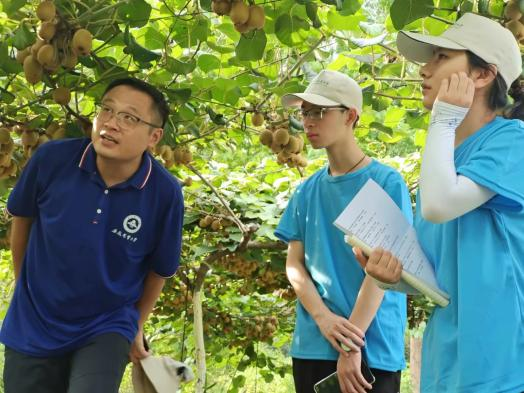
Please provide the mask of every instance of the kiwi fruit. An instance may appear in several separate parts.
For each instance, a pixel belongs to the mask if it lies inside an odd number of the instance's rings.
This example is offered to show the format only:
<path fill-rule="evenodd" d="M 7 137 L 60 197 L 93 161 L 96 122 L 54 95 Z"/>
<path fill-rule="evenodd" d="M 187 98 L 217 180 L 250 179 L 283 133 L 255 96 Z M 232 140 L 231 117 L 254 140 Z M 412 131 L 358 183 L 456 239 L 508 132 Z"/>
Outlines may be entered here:
<path fill-rule="evenodd" d="M 524 38 L 524 25 L 518 20 L 512 20 L 508 22 L 507 22 L 505 26 L 511 31 L 517 40 Z"/>
<path fill-rule="evenodd" d="M 212 9 L 216 14 L 220 16 L 224 15 L 228 15 L 231 9 L 231 4 L 229 1 L 225 0 L 213 0 L 212 3 Z"/>
<path fill-rule="evenodd" d="M 521 18 L 522 16 L 522 12 L 518 3 L 519 2 L 511 1 L 506 4 L 504 11 L 504 15 L 506 19 L 511 20 L 517 20 Z"/>
<path fill-rule="evenodd" d="M 264 27 L 265 21 L 265 16 L 264 9 L 260 6 L 255 5 L 251 5 L 250 7 L 249 5 L 249 17 L 246 23 L 252 29 L 261 29 Z"/>
<path fill-rule="evenodd" d="M 42 23 L 38 31 L 38 35 L 41 39 L 46 41 L 48 42 L 55 36 L 56 32 L 56 26 L 53 22 L 47 21 Z"/>
<path fill-rule="evenodd" d="M 78 58 L 76 54 L 72 51 L 71 51 L 65 55 L 62 60 L 61 63 L 62 66 L 67 69 L 73 69 L 76 65 L 78 62 Z"/>
<path fill-rule="evenodd" d="M 66 87 L 59 87 L 55 89 L 54 89 L 52 93 L 53 100 L 57 103 L 61 105 L 67 105 L 70 101 L 71 97 L 71 93 L 69 89 Z"/>
<path fill-rule="evenodd" d="M 288 132 L 285 128 L 281 128 L 277 130 L 276 130 L 273 136 L 273 142 L 282 145 L 287 145 L 289 141 L 290 137 L 289 133 Z"/>
<path fill-rule="evenodd" d="M 247 23 L 241 24 L 237 24 L 239 23 L 235 24 L 234 25 L 235 30 L 242 34 L 245 33 L 246 33 L 252 30 Z"/>
<path fill-rule="evenodd" d="M 54 19 L 56 15 L 56 8 L 53 2 L 51 1 L 42 1 L 38 6 L 36 10 L 36 14 L 38 18 L 42 21 L 50 21 Z"/>
<path fill-rule="evenodd" d="M 55 62 L 55 51 L 53 46 L 49 44 L 44 44 L 39 50 L 37 56 L 37 61 L 44 67 L 53 65 Z"/>
<path fill-rule="evenodd" d="M 42 80 L 43 72 L 43 68 L 36 60 L 31 54 L 24 59 L 23 67 L 26 79 L 30 84 L 35 84 Z"/>
<path fill-rule="evenodd" d="M 18 63 L 23 64 L 25 58 L 31 54 L 31 48 L 29 47 L 22 50 L 18 51 L 16 55 L 16 59 Z"/>
<path fill-rule="evenodd" d="M 243 25 L 248 21 L 249 17 L 249 7 L 241 0 L 235 0 L 232 4 L 231 9 L 229 15 L 234 25 Z"/>
<path fill-rule="evenodd" d="M 252 117 L 251 120 L 253 126 L 258 127 L 262 126 L 264 122 L 264 118 L 263 114 L 259 112 L 255 112 Z"/>
<path fill-rule="evenodd" d="M 260 142 L 264 145 L 270 147 L 273 141 L 273 133 L 270 131 L 266 129 L 260 135 Z"/>
<path fill-rule="evenodd" d="M 0 127 L 0 144 L 4 144 L 8 143 L 11 139 L 10 133 L 9 129 L 4 127 Z"/>
<path fill-rule="evenodd" d="M 77 55 L 86 56 L 91 52 L 92 46 L 92 42 L 93 38 L 91 33 L 85 29 L 78 29 L 74 34 L 71 42 L 71 46 Z"/>

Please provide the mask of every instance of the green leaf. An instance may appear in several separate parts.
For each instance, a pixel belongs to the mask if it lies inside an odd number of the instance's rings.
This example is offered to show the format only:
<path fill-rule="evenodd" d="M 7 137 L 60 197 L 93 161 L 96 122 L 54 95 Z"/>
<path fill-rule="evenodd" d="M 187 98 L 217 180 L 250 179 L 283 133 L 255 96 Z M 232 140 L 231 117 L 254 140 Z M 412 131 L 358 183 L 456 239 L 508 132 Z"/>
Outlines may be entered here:
<path fill-rule="evenodd" d="M 489 14 L 489 4 L 490 0 L 479 0 L 478 3 L 478 9 L 479 13 L 484 14 Z"/>
<path fill-rule="evenodd" d="M 391 135 L 393 132 L 392 128 L 386 126 L 381 123 L 377 122 L 371 122 L 369 126 L 372 128 L 376 129 L 384 133 Z"/>
<path fill-rule="evenodd" d="M 182 88 L 180 89 L 171 89 L 167 91 L 168 96 L 178 104 L 183 104 L 189 100 L 193 91 L 189 88 Z"/>
<path fill-rule="evenodd" d="M 29 29 L 28 23 L 22 23 L 15 31 L 13 37 L 13 41 L 12 39 L 13 46 L 19 50 L 25 49 L 26 48 L 34 43 L 36 39 L 36 35 L 33 31 Z"/>
<path fill-rule="evenodd" d="M 185 75 L 191 73 L 196 67 L 196 63 L 195 59 L 192 59 L 188 61 L 183 61 L 169 57 L 167 60 L 167 66 L 168 70 L 176 74 L 183 75 Z"/>
<path fill-rule="evenodd" d="M 220 69 L 221 65 L 220 59 L 213 55 L 209 54 L 203 54 L 198 57 L 197 62 L 198 67 L 204 72 L 207 73 L 215 69 Z"/>
<path fill-rule="evenodd" d="M 118 15 L 124 23 L 128 24 L 127 28 L 128 27 L 140 27 L 145 26 L 148 22 L 151 13 L 152 7 L 148 3 L 143 0 L 131 0 L 124 3 L 118 7 Z"/>
<path fill-rule="evenodd" d="M 145 48 L 139 45 L 129 31 L 129 26 L 127 26 L 124 35 L 124 41 L 127 46 L 124 50 L 124 52 L 132 55 L 134 60 L 141 63 L 146 63 L 160 59 L 161 55 Z"/>
<path fill-rule="evenodd" d="M 2 1 L 3 5 L 3 10 L 8 16 L 13 17 L 16 12 L 25 5 L 26 5 L 27 1 L 25 0 L 4 0 L 6 1 Z"/>
<path fill-rule="evenodd" d="M 263 58 L 264 52 L 266 46 L 267 40 L 264 30 L 260 29 L 261 30 L 257 30 L 253 33 L 241 36 L 240 40 L 235 49 L 236 55 L 237 58 L 242 61 L 254 61 L 259 60 Z"/>
<path fill-rule="evenodd" d="M 280 41 L 284 44 L 291 47 L 297 45 L 301 40 L 294 33 L 300 29 L 309 29 L 309 24 L 304 20 L 295 16 L 291 17 L 289 14 L 284 14 L 279 16 L 275 22 L 275 34 Z"/>
<path fill-rule="evenodd" d="M 312 1 L 310 1 L 305 4 L 306 13 L 308 17 L 311 21 L 313 25 L 313 27 L 318 28 L 321 26 L 321 23 L 317 13 L 318 9 L 318 4 Z"/>
<path fill-rule="evenodd" d="M 361 7 L 359 0 L 344 0 L 342 6 L 340 10 L 340 14 L 346 16 L 355 14 Z"/>
<path fill-rule="evenodd" d="M 434 8 L 433 0 L 394 0 L 394 1 L 390 8 L 390 17 L 396 30 L 400 30 L 408 24 L 418 19 L 431 15 Z"/>

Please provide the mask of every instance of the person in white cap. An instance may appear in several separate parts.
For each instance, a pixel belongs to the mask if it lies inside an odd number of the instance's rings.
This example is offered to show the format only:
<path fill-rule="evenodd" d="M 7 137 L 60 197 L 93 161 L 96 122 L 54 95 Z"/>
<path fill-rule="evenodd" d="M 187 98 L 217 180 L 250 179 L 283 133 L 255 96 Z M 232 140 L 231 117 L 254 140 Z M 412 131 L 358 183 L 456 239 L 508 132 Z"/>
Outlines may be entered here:
<path fill-rule="evenodd" d="M 463 16 L 440 36 L 436 37 L 400 31 L 397 40 L 399 51 L 410 60 L 427 63 L 420 69 L 424 106 L 432 112 L 421 169 L 415 224 L 419 241 L 434 266 L 439 286 L 451 296 L 450 304 L 445 308 L 436 308 L 429 319 L 424 335 L 422 357 L 421 393 L 522 393 L 524 389 L 524 123 L 516 119 L 522 115 L 522 97 L 519 78 L 523 69 L 519 47 L 510 31 L 488 18 L 468 13 Z M 387 283 L 398 282 L 401 270 L 399 261 L 380 250 L 375 250 L 367 261 L 366 272 Z M 508 90 L 515 100 L 515 106 L 505 110 Z M 359 253 L 360 263 L 365 264 L 365 258 Z"/>
<path fill-rule="evenodd" d="M 410 223 L 412 215 L 409 193 L 401 176 L 395 170 L 368 157 L 357 144 L 354 134 L 354 128 L 362 111 L 362 91 L 358 84 L 348 76 L 334 71 L 322 71 L 309 85 L 304 93 L 286 95 L 281 99 L 284 106 L 298 107 L 306 135 L 314 149 L 325 149 L 329 163 L 301 184 L 292 196 L 275 232 L 276 236 L 288 244 L 286 267 L 287 275 L 298 297 L 296 323 L 291 349 L 296 392 L 311 393 L 316 382 L 336 371 L 342 392 L 398 393 L 400 384 L 400 371 L 405 367 L 403 338 L 406 322 L 406 299 L 404 294 L 393 292 L 384 293 L 371 278 L 366 278 L 351 249 L 344 241 L 343 233 L 332 223 L 368 180 L 372 179 L 382 186 L 403 211 Z M 364 358 L 371 369 L 375 382 L 360 369 L 366 370 Z"/>

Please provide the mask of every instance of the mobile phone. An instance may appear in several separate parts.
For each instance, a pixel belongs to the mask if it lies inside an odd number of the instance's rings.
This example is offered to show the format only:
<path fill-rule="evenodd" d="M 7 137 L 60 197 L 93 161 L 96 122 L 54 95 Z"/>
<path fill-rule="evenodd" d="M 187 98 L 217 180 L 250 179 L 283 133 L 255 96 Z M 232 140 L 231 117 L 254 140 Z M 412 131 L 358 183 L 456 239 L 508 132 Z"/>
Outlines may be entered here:
<path fill-rule="evenodd" d="M 339 383 L 338 378 L 337 372 L 334 372 L 325 378 L 321 380 L 314 385 L 314 391 L 317 393 L 340 393 L 341 391 Z M 372 384 L 375 382 L 375 378 L 368 366 L 366 362 L 362 359 L 361 367 L 361 371 L 363 376 L 368 383 Z"/>

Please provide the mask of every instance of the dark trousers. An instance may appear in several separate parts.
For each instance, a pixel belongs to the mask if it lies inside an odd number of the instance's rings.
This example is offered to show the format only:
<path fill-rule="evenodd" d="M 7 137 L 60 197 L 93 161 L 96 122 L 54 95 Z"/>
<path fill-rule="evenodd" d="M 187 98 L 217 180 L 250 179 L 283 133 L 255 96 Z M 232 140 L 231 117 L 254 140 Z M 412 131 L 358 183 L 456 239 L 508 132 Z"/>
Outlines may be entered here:
<path fill-rule="evenodd" d="M 336 371 L 337 367 L 337 361 L 317 360 L 301 359 L 293 358 L 293 374 L 296 393 L 314 393 L 314 385 L 319 381 Z M 371 371 L 375 377 L 372 390 L 369 390 L 370 393 L 399 393 L 400 389 L 401 371 L 392 372 L 371 368 Z"/>
<path fill-rule="evenodd" d="M 67 354 L 54 357 L 42 358 L 25 355 L 7 347 L 5 349 L 4 380 L 4 393 L 118 393 L 121 381 L 128 359 L 130 344 L 124 336 L 114 333 L 110 333 L 95 337 L 80 348 Z"/>

